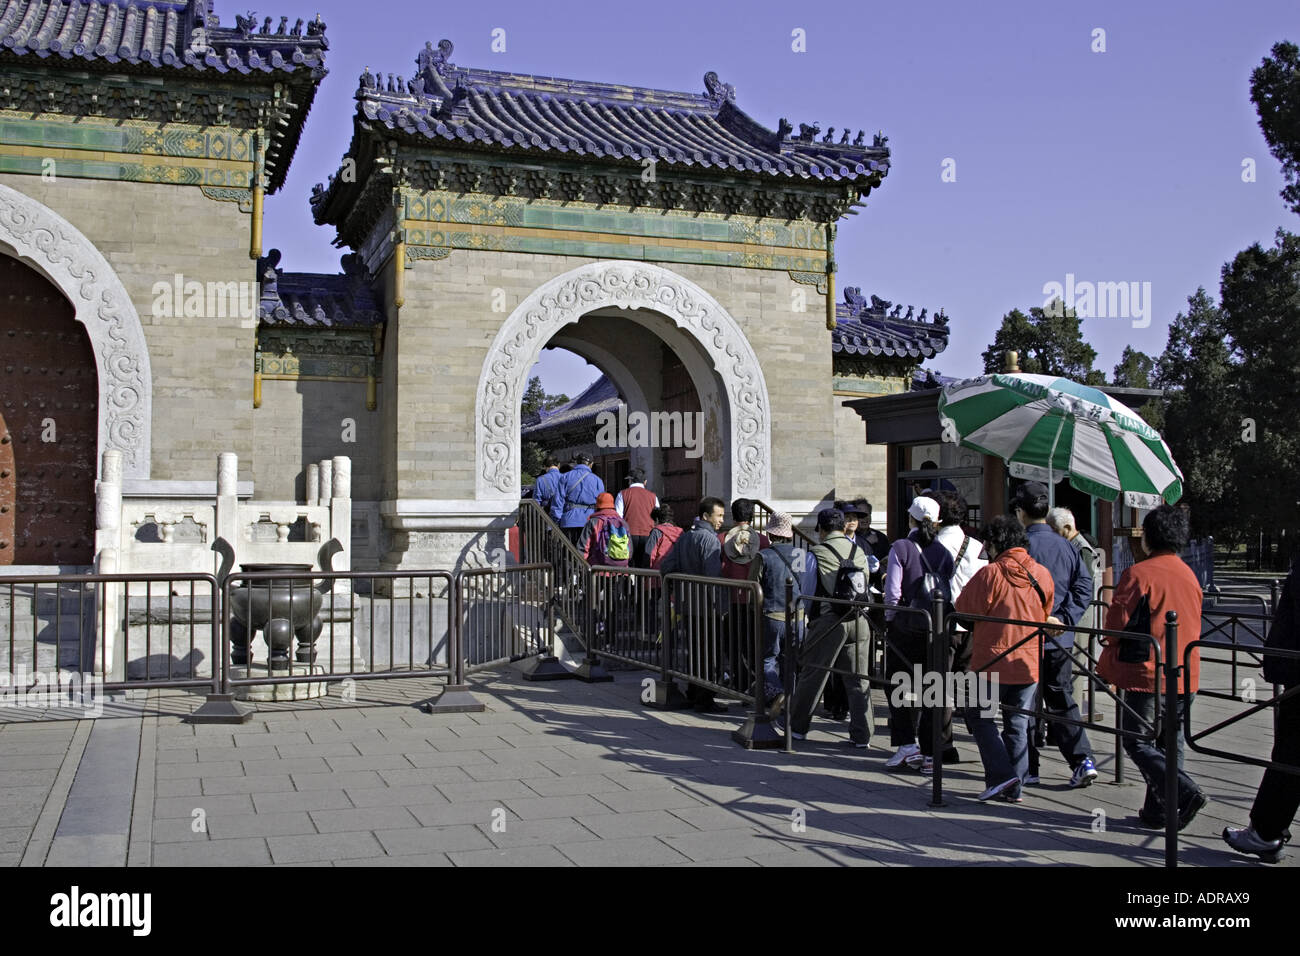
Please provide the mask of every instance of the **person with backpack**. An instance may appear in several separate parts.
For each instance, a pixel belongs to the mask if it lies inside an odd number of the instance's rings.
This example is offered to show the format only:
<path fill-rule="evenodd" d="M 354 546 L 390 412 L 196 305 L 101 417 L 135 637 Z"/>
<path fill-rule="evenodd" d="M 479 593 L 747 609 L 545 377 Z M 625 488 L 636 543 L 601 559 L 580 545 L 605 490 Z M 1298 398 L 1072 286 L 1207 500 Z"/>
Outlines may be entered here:
<path fill-rule="evenodd" d="M 931 610 L 930 590 L 950 582 L 955 568 L 954 555 L 938 540 L 940 513 L 939 503 L 933 498 L 918 495 L 908 508 L 910 534 L 891 545 L 885 578 L 886 672 L 892 683 L 894 674 L 901 672 L 911 677 L 917 664 L 926 669 L 930 636 L 927 617 L 917 612 Z M 917 738 L 922 709 L 915 700 L 900 701 L 896 694 L 889 695 L 891 745 L 896 751 L 884 765 L 891 770 L 906 766 L 918 770 L 924 769 L 925 758 Z"/>
<path fill-rule="evenodd" d="M 978 703 L 965 706 L 966 725 L 978 746 L 984 770 L 986 789 L 977 797 L 981 802 L 997 798 L 1016 803 L 1022 802 L 1021 791 L 1028 770 L 1029 724 L 1039 676 L 1039 653 L 1034 626 L 978 621 L 971 623 L 971 670 L 978 674 L 979 682 L 997 690 L 997 701 L 1003 708 L 1001 734 L 996 727 L 996 713 L 983 713 Z M 960 613 L 1023 621 L 1047 621 L 1055 596 L 1052 574 L 1029 555 L 1026 531 L 1015 518 L 996 516 L 982 531 L 992 560 L 965 584 L 953 607 Z"/>
<path fill-rule="evenodd" d="M 1055 602 L 1049 623 L 1065 625 L 1065 631 L 1048 631 L 1043 643 L 1040 688 L 1043 712 L 1080 724 L 1053 721 L 1052 738 L 1071 769 L 1070 788 L 1089 787 L 1098 775 L 1089 738 L 1081 723 L 1081 713 L 1073 693 L 1073 626 L 1082 622 L 1089 611 L 1093 593 L 1092 576 L 1078 550 L 1048 527 L 1049 496 L 1047 486 L 1037 481 L 1027 481 L 1018 488 L 1012 499 L 1013 512 L 1026 530 L 1029 555 L 1051 572 L 1055 586 Z M 1039 783 L 1039 742 L 1046 744 L 1048 728 L 1044 720 L 1031 736 L 1027 785 Z"/>
<path fill-rule="evenodd" d="M 614 505 L 614 496 L 605 491 L 597 496 L 594 510 L 582 530 L 577 546 L 584 559 L 592 566 L 629 567 L 631 542 L 627 524 L 617 512 Z"/>
<path fill-rule="evenodd" d="M 598 496 L 606 491 L 601 478 L 592 472 L 591 467 L 593 460 L 589 454 L 575 454 L 573 467 L 561 477 L 561 491 L 564 501 L 560 525 L 570 540 L 576 544 L 596 504 Z"/>
<path fill-rule="evenodd" d="M 865 609 L 813 600 L 809 613 L 810 621 L 799 657 L 800 673 L 788 714 L 791 732 L 796 739 L 804 739 L 809 729 L 814 708 L 832 669 L 838 671 L 848 696 L 850 713 L 850 742 L 858 749 L 868 749 L 871 731 L 869 668 L 869 646 L 870 632 Z M 811 549 L 810 556 L 815 563 L 815 596 L 847 600 L 867 600 L 867 554 L 843 534 L 844 516 L 838 509 L 828 508 L 819 511 L 817 525 L 820 543 Z"/>
<path fill-rule="evenodd" d="M 953 611 L 957 599 L 965 586 L 977 571 L 989 563 L 982 543 L 965 532 L 962 526 L 968 510 L 967 503 L 959 492 L 945 490 L 928 492 L 926 496 L 934 499 L 939 504 L 939 527 L 935 538 L 953 555 L 953 571 L 946 582 L 939 582 L 939 589 L 945 593 L 944 610 L 945 617 Z M 944 664 L 944 674 L 953 671 L 961 673 L 968 669 L 971 652 L 969 629 L 955 624 Z M 918 729 L 919 747 L 923 760 L 920 773 L 933 774 L 932 713 L 931 708 L 922 708 Z M 945 765 L 959 762 L 960 755 L 953 743 L 952 721 L 953 708 L 945 707 L 942 714 L 941 741 Z"/>
<path fill-rule="evenodd" d="M 1176 611 L 1178 643 L 1176 660 L 1182 670 L 1176 689 L 1177 746 L 1172 768 L 1161 737 L 1156 740 L 1126 735 L 1122 748 L 1138 768 L 1147 786 L 1144 804 L 1138 813 L 1138 822 L 1143 828 L 1164 830 L 1169 811 L 1177 815 L 1179 831 L 1185 828 L 1210 800 L 1184 768 L 1184 714 L 1199 689 L 1200 650 L 1187 651 L 1187 645 L 1202 638 L 1202 593 L 1199 579 L 1180 556 L 1191 535 L 1186 511 L 1164 504 L 1146 513 L 1142 523 L 1141 547 L 1148 556 L 1124 571 L 1112 596 L 1104 628 L 1142 634 L 1141 627 L 1165 649 L 1167 611 Z M 1165 702 L 1165 682 L 1149 640 L 1103 637 L 1097 676 L 1127 693 L 1117 721 L 1121 730 L 1144 736 L 1160 721 Z M 1165 804 L 1165 788 L 1169 772 L 1177 773 L 1178 806 L 1169 809 Z"/>
<path fill-rule="evenodd" d="M 1300 806 L 1300 774 L 1270 768 L 1265 771 L 1250 813 L 1250 826 L 1242 828 L 1225 828 L 1221 836 L 1236 852 L 1256 855 L 1263 863 L 1278 863 L 1284 856 L 1284 846 L 1291 838 L 1290 827 Z M 1267 682 L 1280 685 L 1289 693 L 1300 687 L 1300 658 L 1269 654 L 1268 650 L 1300 651 L 1300 561 L 1297 561 L 1284 584 L 1274 618 L 1264 645 L 1263 676 Z M 1273 762 L 1300 768 L 1300 694 L 1294 694 L 1278 703 L 1272 757 Z"/>
<path fill-rule="evenodd" d="M 751 579 L 759 583 L 761 590 L 761 608 L 764 645 L 762 671 L 764 701 L 769 710 L 769 716 L 774 719 L 782 712 L 785 702 L 785 678 L 782 653 L 788 639 L 797 645 L 802 638 L 805 613 L 802 596 L 815 590 L 816 580 L 814 566 L 794 549 L 792 520 L 789 514 L 777 512 L 770 516 L 766 533 L 771 545 L 759 551 L 751 565 Z M 787 609 L 786 594 L 787 578 L 793 581 L 791 604 Z M 794 631 L 787 636 L 787 612 Z"/>

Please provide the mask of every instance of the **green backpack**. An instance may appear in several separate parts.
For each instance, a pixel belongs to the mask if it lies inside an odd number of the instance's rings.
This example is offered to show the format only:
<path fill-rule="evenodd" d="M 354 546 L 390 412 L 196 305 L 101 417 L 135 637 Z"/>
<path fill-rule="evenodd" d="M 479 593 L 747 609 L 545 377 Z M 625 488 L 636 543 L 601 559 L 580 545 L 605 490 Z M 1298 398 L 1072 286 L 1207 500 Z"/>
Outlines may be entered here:
<path fill-rule="evenodd" d="M 628 561 L 630 554 L 630 542 L 626 526 L 615 526 L 607 526 L 607 536 L 605 544 L 605 557 L 611 561 Z"/>

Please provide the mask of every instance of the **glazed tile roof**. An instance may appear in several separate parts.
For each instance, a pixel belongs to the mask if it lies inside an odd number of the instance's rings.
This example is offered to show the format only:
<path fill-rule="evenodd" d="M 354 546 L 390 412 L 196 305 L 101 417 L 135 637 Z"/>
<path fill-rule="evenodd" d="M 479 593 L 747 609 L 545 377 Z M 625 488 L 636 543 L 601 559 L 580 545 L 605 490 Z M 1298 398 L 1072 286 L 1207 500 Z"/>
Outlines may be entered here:
<path fill-rule="evenodd" d="M 276 28 L 268 16 L 259 29 L 254 18 L 237 15 L 235 27 L 221 26 L 208 0 L 0 0 L 0 54 L 46 58 L 54 55 L 66 60 L 137 64 L 229 73 L 279 73 L 309 72 L 317 78 L 324 75 L 323 54 L 328 45 L 319 16 L 307 24 L 301 18 L 290 28 L 287 17 L 280 17 Z"/>
<path fill-rule="evenodd" d="M 602 411 L 616 411 L 622 400 L 614 384 L 605 375 L 601 375 L 579 395 L 567 403 L 549 411 L 543 411 L 537 419 L 523 425 L 520 432 L 523 437 L 542 434 L 552 429 L 587 423 Z"/>
<path fill-rule="evenodd" d="M 265 325 L 319 328 L 367 329 L 383 324 L 384 314 L 355 255 L 343 256 L 344 273 L 336 275 L 282 272 L 278 268 L 281 253 L 273 248 L 258 264 L 261 287 L 259 306 L 259 321 Z"/>
<path fill-rule="evenodd" d="M 695 94 L 459 67 L 449 62 L 453 44 L 443 39 L 436 50 L 428 43 L 417 59 L 417 72 L 409 82 L 395 75 L 363 73 L 357 93 L 359 118 L 416 136 L 453 145 L 637 161 L 650 157 L 668 165 L 792 179 L 856 182 L 887 173 L 889 165 L 887 138 L 879 134 L 868 144 L 860 130 L 851 142 L 848 128 L 836 141 L 833 127 L 819 140 L 817 124 L 801 124 L 797 136 L 783 119 L 775 132 L 764 127 L 735 106 L 735 90 L 712 73 L 705 74 L 705 93 Z"/>
<path fill-rule="evenodd" d="M 948 317 L 941 311 L 931 319 L 927 319 L 928 310 L 924 309 L 916 317 L 914 307 L 908 306 L 904 316 L 903 307 L 871 295 L 870 301 L 862 297 L 858 288 L 848 287 L 844 289 L 845 302 L 837 304 L 837 323 L 832 335 L 832 349 L 834 353 L 869 356 L 891 356 L 920 359 L 932 358 L 946 349 L 948 342 Z"/>

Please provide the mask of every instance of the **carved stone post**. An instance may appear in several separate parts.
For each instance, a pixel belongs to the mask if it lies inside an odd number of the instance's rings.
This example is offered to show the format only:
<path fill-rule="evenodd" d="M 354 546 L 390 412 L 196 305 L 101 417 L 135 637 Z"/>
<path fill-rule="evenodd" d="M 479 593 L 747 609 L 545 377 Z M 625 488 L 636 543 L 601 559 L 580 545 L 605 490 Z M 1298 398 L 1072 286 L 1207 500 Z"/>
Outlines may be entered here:
<path fill-rule="evenodd" d="M 332 458 L 332 495 L 330 501 L 330 537 L 341 543 L 343 550 L 334 557 L 333 566 L 336 571 L 351 571 L 351 546 L 350 541 L 352 508 L 351 495 L 351 459 L 345 455 Z M 346 582 L 339 582 L 340 586 L 336 590 L 347 591 Z"/>
<path fill-rule="evenodd" d="M 313 463 L 306 466 L 305 473 L 305 503 L 309 505 L 316 503 L 320 497 L 319 470 L 319 465 Z"/>
<path fill-rule="evenodd" d="M 332 460 L 327 458 L 320 461 L 318 466 L 319 476 L 319 499 L 314 503 L 324 506 L 329 506 L 332 495 L 333 480 L 332 475 Z"/>
<path fill-rule="evenodd" d="M 100 481 L 96 485 L 95 572 L 101 574 L 113 574 L 119 571 L 122 500 L 123 454 L 120 450 L 106 450 L 103 455 Z M 82 645 L 81 666 L 82 671 L 99 671 L 96 660 L 94 634 L 101 630 L 104 635 L 103 659 L 108 665 L 108 681 L 121 680 L 125 677 L 123 663 L 116 652 L 118 629 L 122 614 L 118 584 L 102 584 L 97 586 L 97 611 L 99 615 L 94 632 Z"/>
<path fill-rule="evenodd" d="M 218 469 L 215 505 L 215 523 L 214 536 L 237 544 L 244 539 L 239 536 L 238 521 L 238 501 L 237 492 L 238 456 L 234 453 L 221 453 L 218 457 Z M 218 570 L 218 556 L 214 554 L 213 573 Z"/>

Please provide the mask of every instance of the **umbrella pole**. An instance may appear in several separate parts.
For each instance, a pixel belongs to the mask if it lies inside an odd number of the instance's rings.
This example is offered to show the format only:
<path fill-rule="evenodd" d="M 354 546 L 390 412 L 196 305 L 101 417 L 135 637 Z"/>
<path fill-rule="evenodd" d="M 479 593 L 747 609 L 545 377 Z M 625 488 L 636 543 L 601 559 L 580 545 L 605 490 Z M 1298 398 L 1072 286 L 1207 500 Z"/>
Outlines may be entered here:
<path fill-rule="evenodd" d="M 1053 468 L 1052 466 L 1055 453 L 1064 424 L 1065 418 L 1061 416 L 1058 423 L 1058 427 L 1048 459 L 1048 483 L 1047 483 L 1049 502 L 1049 510 L 1054 507 L 1054 493 Z"/>

